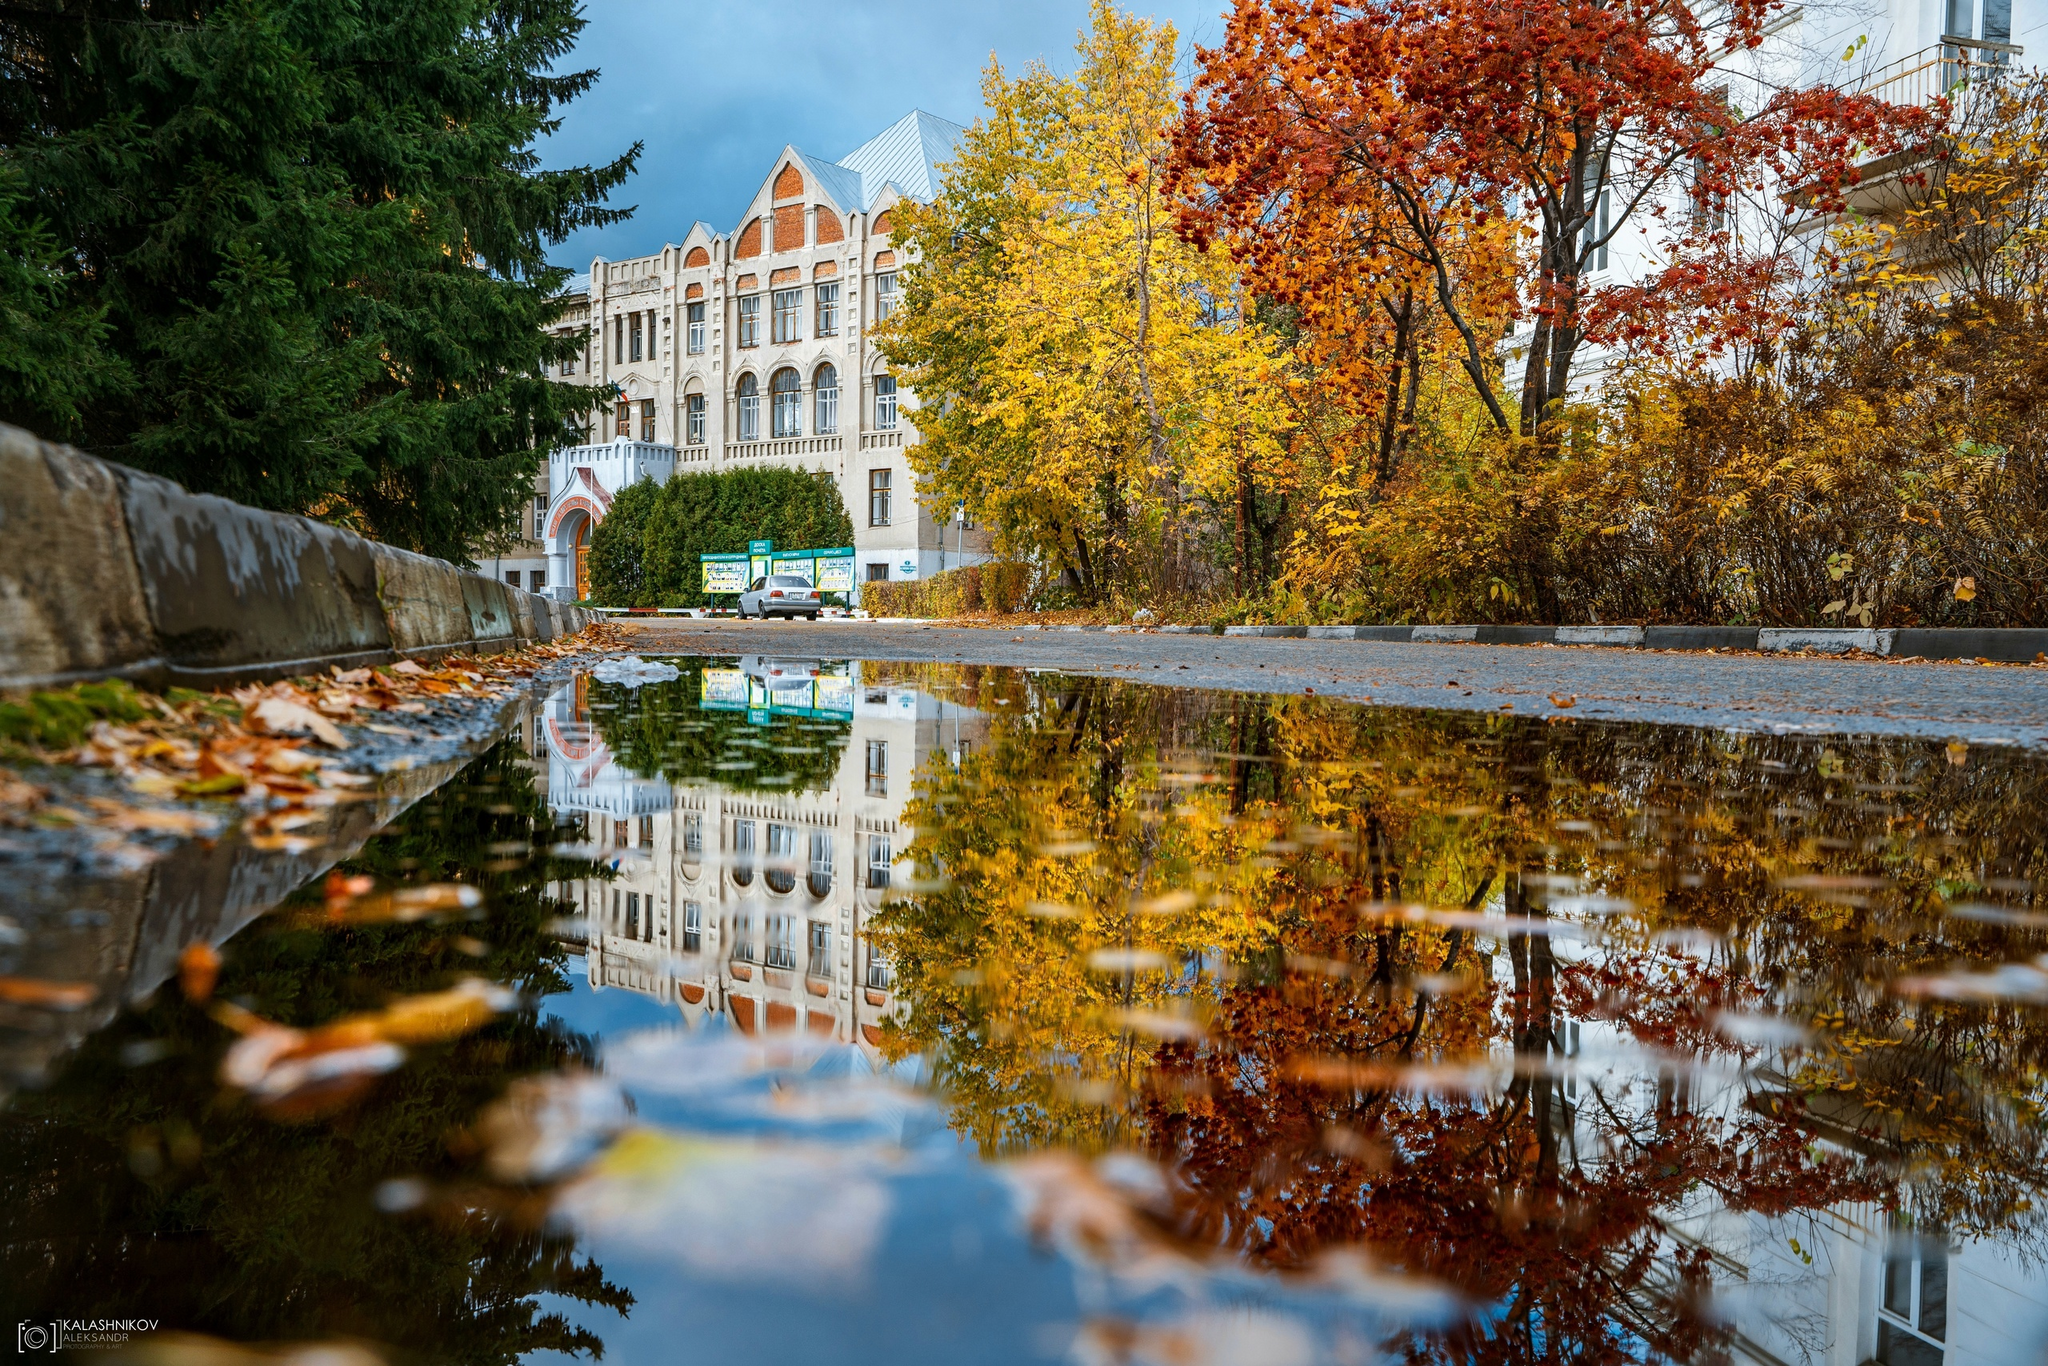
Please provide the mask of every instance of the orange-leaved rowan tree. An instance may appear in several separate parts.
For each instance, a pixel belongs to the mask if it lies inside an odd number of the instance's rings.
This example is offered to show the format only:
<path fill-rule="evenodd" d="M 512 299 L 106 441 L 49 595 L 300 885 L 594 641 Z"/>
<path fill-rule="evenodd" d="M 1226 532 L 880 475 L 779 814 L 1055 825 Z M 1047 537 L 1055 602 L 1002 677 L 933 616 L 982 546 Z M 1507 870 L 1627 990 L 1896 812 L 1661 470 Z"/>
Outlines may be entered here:
<path fill-rule="evenodd" d="M 1397 292 L 1419 276 L 1460 341 L 1462 367 L 1498 431 L 1533 436 L 1565 396 L 1580 347 L 1600 340 L 1602 285 L 1588 279 L 1610 244 L 1626 226 L 1659 227 L 1658 259 L 1679 269 L 1728 242 L 1721 211 L 1733 196 L 1773 186 L 1775 211 L 1787 215 L 1839 212 L 1864 160 L 1905 146 L 1925 129 L 1926 115 L 1824 84 L 1777 88 L 1753 111 L 1736 107 L 1730 88 L 1759 88 L 1752 67 L 1778 0 L 1731 0 L 1708 9 L 1656 0 L 1392 0 L 1357 5 L 1320 0 L 1239 0 L 1220 46 L 1199 51 L 1200 70 L 1176 131 L 1178 188 L 1188 202 L 1183 228 L 1198 239 L 1220 235 L 1262 280 L 1306 269 L 1384 274 Z M 1516 310 L 1530 322 L 1518 408 L 1505 396 L 1498 335 L 1486 329 L 1484 279 L 1460 253 L 1491 221 L 1514 220 L 1527 240 L 1516 252 Z M 1304 232 L 1342 218 L 1331 203 L 1375 217 L 1370 251 L 1315 251 Z"/>

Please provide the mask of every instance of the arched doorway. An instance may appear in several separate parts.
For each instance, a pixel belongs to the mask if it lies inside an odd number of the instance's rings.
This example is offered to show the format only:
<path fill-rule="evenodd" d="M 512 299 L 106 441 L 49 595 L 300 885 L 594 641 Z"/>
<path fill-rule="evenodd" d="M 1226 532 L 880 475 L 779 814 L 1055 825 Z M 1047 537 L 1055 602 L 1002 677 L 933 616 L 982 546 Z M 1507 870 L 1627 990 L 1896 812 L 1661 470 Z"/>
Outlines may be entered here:
<path fill-rule="evenodd" d="M 575 529 L 572 549 L 576 598 L 580 601 L 588 601 L 590 594 L 588 559 L 592 522 L 587 516 L 579 519 Z"/>

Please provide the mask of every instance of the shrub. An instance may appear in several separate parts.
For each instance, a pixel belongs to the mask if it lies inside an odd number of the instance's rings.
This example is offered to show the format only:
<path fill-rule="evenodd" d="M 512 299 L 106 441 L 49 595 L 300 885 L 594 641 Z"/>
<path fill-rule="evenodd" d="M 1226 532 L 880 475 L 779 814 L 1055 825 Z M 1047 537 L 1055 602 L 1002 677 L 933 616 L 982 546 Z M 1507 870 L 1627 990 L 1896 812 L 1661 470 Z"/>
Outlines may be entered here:
<path fill-rule="evenodd" d="M 744 467 L 725 471 L 681 473 L 659 487 L 644 481 L 620 492 L 594 535 L 589 561 L 594 599 L 606 606 L 699 606 L 710 602 L 701 585 L 700 554 L 745 553 L 751 540 L 770 539 L 780 549 L 819 549 L 850 545 L 854 531 L 833 478 L 827 473 L 773 468 Z"/>
<path fill-rule="evenodd" d="M 1020 610 L 1028 603 L 1033 567 L 1018 562 L 993 562 L 940 573 L 927 579 L 890 582 L 873 582 L 862 585 L 861 606 L 875 617 L 954 617 L 979 612 L 1009 613 Z"/>

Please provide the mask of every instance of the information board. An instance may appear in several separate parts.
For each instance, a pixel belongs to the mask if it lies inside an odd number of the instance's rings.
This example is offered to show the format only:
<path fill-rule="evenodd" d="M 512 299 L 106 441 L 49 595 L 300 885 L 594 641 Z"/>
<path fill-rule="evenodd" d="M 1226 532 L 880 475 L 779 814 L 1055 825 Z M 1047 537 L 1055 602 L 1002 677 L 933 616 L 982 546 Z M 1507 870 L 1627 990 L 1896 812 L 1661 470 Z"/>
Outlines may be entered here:
<path fill-rule="evenodd" d="M 741 670 L 707 669 L 701 674 L 700 691 L 700 704 L 704 709 L 721 710 L 745 710 L 749 702 L 748 676 Z"/>
<path fill-rule="evenodd" d="M 772 560 L 772 573 L 779 575 L 800 575 L 815 585 L 814 560 L 800 552 L 786 555 L 775 555 Z"/>
<path fill-rule="evenodd" d="M 746 555 L 705 555 L 700 557 L 700 563 L 703 591 L 707 593 L 741 593 L 747 586 L 750 561 Z"/>
<path fill-rule="evenodd" d="M 822 591 L 849 593 L 854 589 L 854 548 L 847 547 L 817 552 L 814 585 Z"/>

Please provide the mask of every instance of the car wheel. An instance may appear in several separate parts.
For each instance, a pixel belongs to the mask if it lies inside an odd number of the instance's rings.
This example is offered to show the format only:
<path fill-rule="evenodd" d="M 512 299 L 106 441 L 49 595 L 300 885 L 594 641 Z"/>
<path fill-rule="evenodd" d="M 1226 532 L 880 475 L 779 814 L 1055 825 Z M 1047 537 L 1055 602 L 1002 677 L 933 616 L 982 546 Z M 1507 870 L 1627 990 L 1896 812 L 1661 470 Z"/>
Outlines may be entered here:
<path fill-rule="evenodd" d="M 807 621 L 815 622 L 818 618 L 818 614 L 814 612 L 805 614 Z"/>

